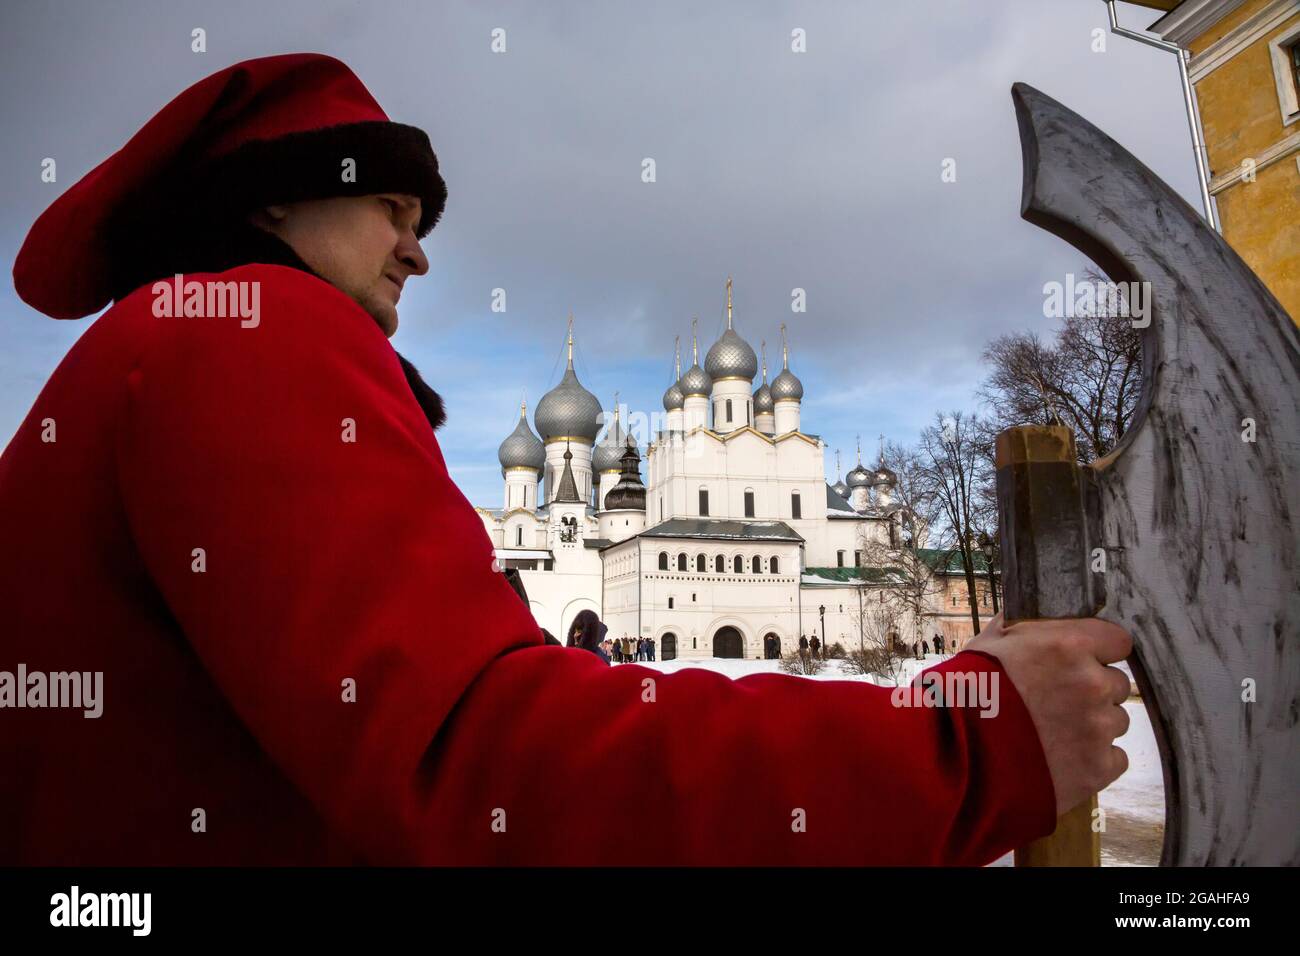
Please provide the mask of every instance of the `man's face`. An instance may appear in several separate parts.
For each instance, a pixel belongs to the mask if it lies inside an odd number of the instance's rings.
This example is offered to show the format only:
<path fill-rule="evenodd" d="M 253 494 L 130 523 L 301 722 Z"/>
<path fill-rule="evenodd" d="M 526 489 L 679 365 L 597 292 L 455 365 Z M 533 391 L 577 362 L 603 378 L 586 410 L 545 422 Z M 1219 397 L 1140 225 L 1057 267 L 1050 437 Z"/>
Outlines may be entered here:
<path fill-rule="evenodd" d="M 309 267 L 364 308 L 390 338 L 398 327 L 397 305 L 405 280 L 411 275 L 424 275 L 428 270 L 428 262 L 415 236 L 421 214 L 421 201 L 414 196 L 392 193 L 311 200 L 269 207 L 253 217 L 256 223 L 285 241 Z"/>

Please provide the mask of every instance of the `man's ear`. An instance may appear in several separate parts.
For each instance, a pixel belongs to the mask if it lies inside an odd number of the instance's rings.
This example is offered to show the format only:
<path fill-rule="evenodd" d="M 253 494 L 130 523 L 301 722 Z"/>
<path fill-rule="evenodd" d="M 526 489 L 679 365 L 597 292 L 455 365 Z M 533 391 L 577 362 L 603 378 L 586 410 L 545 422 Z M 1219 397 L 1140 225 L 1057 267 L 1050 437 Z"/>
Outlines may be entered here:
<path fill-rule="evenodd" d="M 285 205 L 271 205 L 253 211 L 250 215 L 250 220 L 259 227 L 267 231 L 276 232 L 278 227 L 287 219 L 289 208 Z"/>

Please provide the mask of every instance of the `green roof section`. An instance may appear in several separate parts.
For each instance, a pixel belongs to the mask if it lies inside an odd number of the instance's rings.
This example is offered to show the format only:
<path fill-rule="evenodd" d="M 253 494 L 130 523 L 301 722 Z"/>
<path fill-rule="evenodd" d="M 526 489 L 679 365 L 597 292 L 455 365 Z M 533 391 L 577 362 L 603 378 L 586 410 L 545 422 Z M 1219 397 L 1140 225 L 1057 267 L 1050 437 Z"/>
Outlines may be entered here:
<path fill-rule="evenodd" d="M 904 567 L 886 565 L 877 567 L 805 567 L 804 575 L 820 578 L 830 583 L 878 585 L 898 582 L 906 579 L 907 575 Z M 918 559 L 937 573 L 964 575 L 960 553 L 955 550 L 922 548 L 917 550 Z M 978 575 L 988 575 L 987 562 L 982 552 L 976 551 L 974 555 L 974 572 Z"/>
<path fill-rule="evenodd" d="M 812 576 L 824 579 L 829 583 L 860 584 L 882 584 L 896 579 L 900 569 L 887 567 L 805 567 L 803 573 L 807 576 Z"/>
<path fill-rule="evenodd" d="M 963 574 L 964 570 L 960 553 L 955 549 L 941 549 L 919 548 L 917 552 L 918 558 L 938 573 L 945 573 Z M 972 556 L 974 572 L 978 574 L 988 574 L 988 564 L 985 556 L 982 551 L 975 549 Z"/>

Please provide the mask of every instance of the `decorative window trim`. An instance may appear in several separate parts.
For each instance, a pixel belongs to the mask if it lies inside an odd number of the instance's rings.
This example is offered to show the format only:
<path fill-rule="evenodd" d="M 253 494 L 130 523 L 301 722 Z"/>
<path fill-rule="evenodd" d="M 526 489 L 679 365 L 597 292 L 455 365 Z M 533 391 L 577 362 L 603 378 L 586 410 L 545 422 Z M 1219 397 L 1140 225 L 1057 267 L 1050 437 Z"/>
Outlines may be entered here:
<path fill-rule="evenodd" d="M 1296 0 L 1273 0 L 1271 2 L 1188 60 L 1189 78 L 1193 84 L 1198 84 L 1216 70 L 1236 57 L 1295 13 Z M 1220 0 L 1198 3 L 1193 0 L 1187 0 L 1181 6 L 1192 12 L 1196 6 L 1204 7 L 1201 17 L 1183 17 L 1183 24 L 1179 27 L 1156 30 L 1164 38 L 1186 49 L 1193 38 L 1241 5 L 1244 0 L 1230 0 L 1230 5 Z M 1230 8 L 1217 10 L 1209 9 L 1215 6 Z M 1164 19 L 1153 26 L 1158 28 Z"/>
<path fill-rule="evenodd" d="M 1300 23 L 1298 23 L 1269 41 L 1269 52 L 1275 76 L 1275 80 L 1283 126 L 1287 126 L 1300 121 L 1300 90 L 1293 58 L 1293 48 L 1300 47 Z"/>

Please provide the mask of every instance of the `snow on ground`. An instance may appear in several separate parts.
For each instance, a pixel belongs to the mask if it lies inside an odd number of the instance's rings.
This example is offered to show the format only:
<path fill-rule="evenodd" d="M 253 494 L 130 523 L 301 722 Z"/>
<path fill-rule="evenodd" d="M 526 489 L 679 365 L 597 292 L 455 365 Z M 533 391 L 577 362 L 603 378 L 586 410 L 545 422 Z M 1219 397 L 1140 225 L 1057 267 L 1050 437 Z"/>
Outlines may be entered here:
<path fill-rule="evenodd" d="M 705 658 L 701 659 L 646 662 L 638 662 L 643 666 L 650 667 L 666 673 L 671 673 L 692 667 L 706 669 L 735 679 L 745 676 L 762 673 L 782 673 L 777 660 L 758 660 Z M 841 671 L 841 661 L 829 661 L 823 673 L 806 678 L 814 680 L 858 681 L 862 682 L 883 683 L 863 676 Z M 922 670 L 948 659 L 951 655 L 942 656 L 930 654 L 924 660 L 906 659 L 901 663 L 905 681 L 909 681 Z"/>
<path fill-rule="evenodd" d="M 1153 866 L 1158 864 L 1163 834 L 1165 808 L 1163 780 L 1159 755 L 1150 720 L 1134 688 L 1134 695 L 1124 704 L 1131 721 L 1129 731 L 1116 742 L 1128 754 L 1129 770 L 1099 795 L 1099 805 L 1105 812 L 1106 829 L 1102 835 L 1102 864 L 1110 866 Z M 781 672 L 777 660 L 703 659 L 644 662 L 640 665 L 668 673 L 694 667 L 713 671 L 734 679 L 753 674 Z M 909 658 L 903 661 L 904 680 L 909 681 L 921 670 L 942 662 L 948 657 L 931 654 L 921 661 Z M 804 679 L 870 682 L 868 678 L 841 672 L 839 661 L 830 661 L 824 673 Z M 1007 854 L 992 865 L 1012 865 L 1012 854 Z"/>

